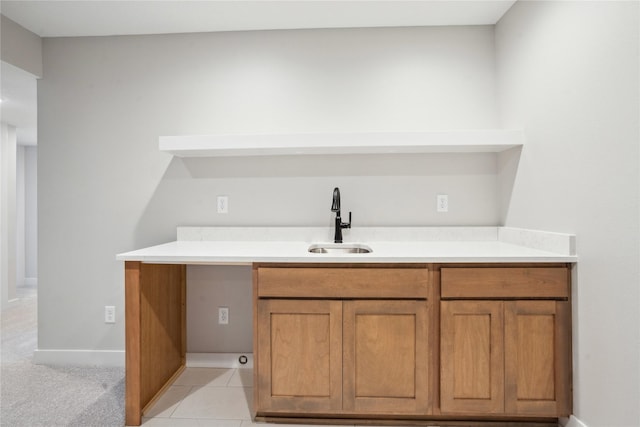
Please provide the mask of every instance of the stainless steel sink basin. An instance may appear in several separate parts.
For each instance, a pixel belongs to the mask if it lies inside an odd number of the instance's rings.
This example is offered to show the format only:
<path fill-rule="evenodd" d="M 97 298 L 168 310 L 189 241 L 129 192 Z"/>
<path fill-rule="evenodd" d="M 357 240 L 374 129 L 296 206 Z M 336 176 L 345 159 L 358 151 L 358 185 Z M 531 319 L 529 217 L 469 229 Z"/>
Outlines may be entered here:
<path fill-rule="evenodd" d="M 308 248 L 308 252 L 313 253 L 343 254 L 364 254 L 373 252 L 371 248 L 363 244 L 325 243 L 321 243 L 319 244 L 313 244 Z"/>

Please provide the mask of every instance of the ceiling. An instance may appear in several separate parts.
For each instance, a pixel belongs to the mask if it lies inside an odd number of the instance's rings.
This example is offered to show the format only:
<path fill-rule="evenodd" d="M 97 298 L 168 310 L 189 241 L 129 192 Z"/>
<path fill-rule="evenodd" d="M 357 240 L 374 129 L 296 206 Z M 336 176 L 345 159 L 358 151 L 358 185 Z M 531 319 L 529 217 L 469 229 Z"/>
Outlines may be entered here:
<path fill-rule="evenodd" d="M 415 0 L 411 1 L 393 0 L 380 1 L 358 0 L 291 0 L 285 1 L 263 0 L 255 1 L 233 0 L 229 1 L 157 0 L 47 0 L 41 1 L 1 0 L 0 13 L 41 37 L 65 37 L 235 31 L 290 29 L 379 27 L 466 25 L 494 25 L 517 0 Z M 2 121 L 17 126 L 18 140 L 21 144 L 31 145 L 36 143 L 36 85 L 33 77 L 2 62 L 1 84 L 3 101 L 0 105 Z"/>
<path fill-rule="evenodd" d="M 340 1 L 322 0 L 276 1 L 270 0 L 248 1 L 239 0 L 225 1 L 162 0 L 154 1 L 81 0 L 71 1 L 45 1 L 3 0 L 1 4 L 2 14 L 42 37 L 115 35 L 280 29 L 367 27 L 454 25 L 494 25 L 516 0 L 422 0 L 404 1 L 398 0 L 376 1 L 360 0 Z"/>

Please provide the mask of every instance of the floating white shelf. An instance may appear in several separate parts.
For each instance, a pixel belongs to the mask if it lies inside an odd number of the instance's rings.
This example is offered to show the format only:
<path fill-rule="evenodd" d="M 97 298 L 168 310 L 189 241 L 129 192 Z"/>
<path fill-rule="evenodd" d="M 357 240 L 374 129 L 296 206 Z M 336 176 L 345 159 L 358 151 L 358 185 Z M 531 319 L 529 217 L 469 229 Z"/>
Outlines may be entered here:
<path fill-rule="evenodd" d="M 285 155 L 331 154 L 435 153 L 480 152 L 500 152 L 523 144 L 523 132 L 519 130 L 506 130 L 485 129 L 479 130 L 436 131 L 424 132 L 379 132 L 280 134 L 248 134 L 165 136 L 159 137 L 159 150 L 180 157 L 249 156 Z"/>

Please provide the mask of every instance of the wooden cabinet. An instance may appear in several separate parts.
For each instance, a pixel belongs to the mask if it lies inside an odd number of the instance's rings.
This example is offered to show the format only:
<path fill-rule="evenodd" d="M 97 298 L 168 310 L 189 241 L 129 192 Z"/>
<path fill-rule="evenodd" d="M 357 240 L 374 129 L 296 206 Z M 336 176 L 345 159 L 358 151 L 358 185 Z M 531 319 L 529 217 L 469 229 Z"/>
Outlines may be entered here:
<path fill-rule="evenodd" d="M 260 300 L 258 308 L 258 320 L 260 329 L 258 363 L 260 373 L 257 386 L 261 405 L 275 411 L 330 412 L 341 410 L 342 405 L 342 305 L 341 301 L 317 300 Z"/>
<path fill-rule="evenodd" d="M 426 301 L 345 301 L 343 306 L 344 312 L 344 351 L 343 368 L 344 381 L 343 409 L 350 412 L 419 414 L 428 412 L 428 365 L 427 306 Z"/>
<path fill-rule="evenodd" d="M 441 410 L 443 414 L 501 414 L 546 417 L 568 416 L 570 412 L 570 312 L 568 298 L 568 272 L 566 268 L 483 269 L 479 268 L 459 269 L 451 268 L 442 270 L 441 335 Z M 487 300 L 467 300 L 463 298 L 487 298 Z M 511 279 L 515 282 L 513 287 L 508 286 Z M 474 284 L 465 293 L 470 282 Z"/>
<path fill-rule="evenodd" d="M 255 315 L 254 320 L 255 385 L 254 407 L 259 420 L 281 419 L 290 422 L 298 418 L 383 420 L 430 420 L 437 424 L 531 421 L 552 423 L 571 413 L 571 324 L 569 267 L 565 264 L 473 265 L 404 264 L 392 265 L 289 265 L 257 264 L 254 268 Z"/>
<path fill-rule="evenodd" d="M 258 350 L 256 373 L 257 383 L 256 412 L 260 414 L 292 413 L 325 415 L 330 414 L 424 414 L 429 412 L 428 373 L 428 323 L 426 293 L 429 272 L 424 268 L 328 268 L 265 268 L 256 272 L 257 318 L 256 330 Z M 300 288 L 306 288 L 305 294 L 315 299 L 299 299 Z"/>
<path fill-rule="evenodd" d="M 571 387 L 570 350 L 571 341 L 570 330 L 570 310 L 568 301 L 505 301 L 505 412 L 513 414 L 570 416 Z"/>
<path fill-rule="evenodd" d="M 507 425 L 532 421 L 538 425 L 557 426 L 557 418 L 572 414 L 570 266 L 566 264 L 296 264 L 261 264 L 254 264 L 254 409 L 258 419 L 296 422 L 303 418 L 346 424 L 391 424 L 399 420 L 442 425 Z M 145 408 L 150 408 L 186 366 L 186 269 L 184 265 L 149 264 L 130 260 L 125 264 L 126 370 L 125 415 L 127 425 L 140 425 Z"/>
<path fill-rule="evenodd" d="M 503 316 L 502 303 L 494 301 L 442 301 L 441 308 L 441 408 L 443 413 L 454 412 L 462 413 L 466 412 L 495 414 L 504 412 L 504 371 Z"/>

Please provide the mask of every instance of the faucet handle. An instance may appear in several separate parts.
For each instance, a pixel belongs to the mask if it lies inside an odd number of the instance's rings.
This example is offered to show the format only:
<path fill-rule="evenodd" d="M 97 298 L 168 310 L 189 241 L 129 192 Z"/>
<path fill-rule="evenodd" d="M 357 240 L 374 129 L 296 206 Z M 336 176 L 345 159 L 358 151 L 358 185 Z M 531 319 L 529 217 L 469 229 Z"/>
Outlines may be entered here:
<path fill-rule="evenodd" d="M 351 228 L 352 217 L 352 213 L 350 210 L 349 215 L 349 221 L 346 223 L 342 223 L 340 224 L 341 228 Z"/>

